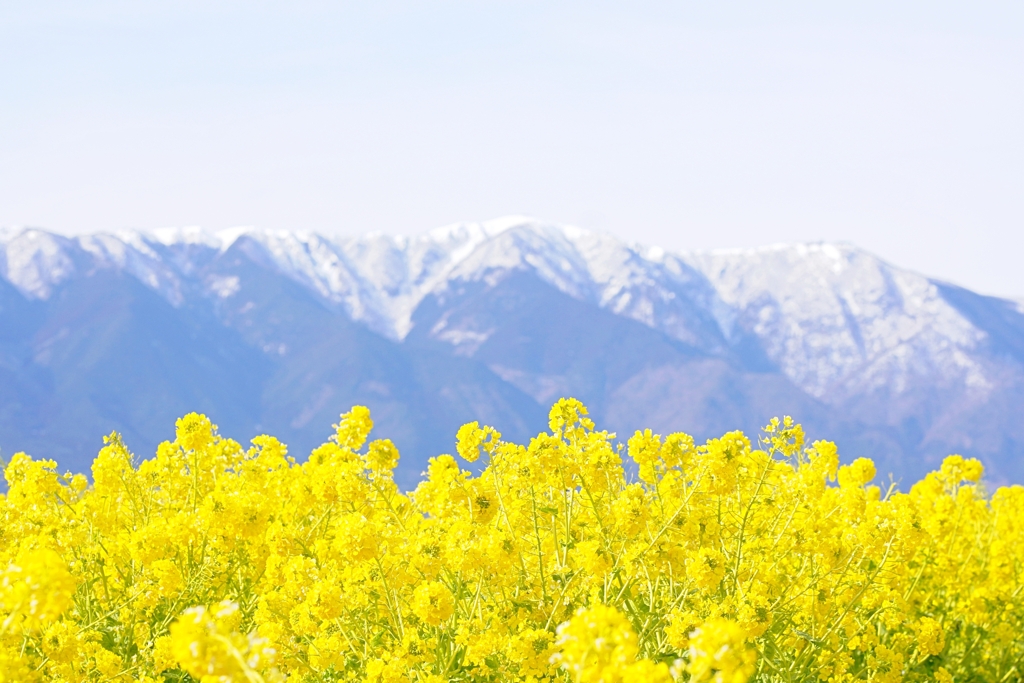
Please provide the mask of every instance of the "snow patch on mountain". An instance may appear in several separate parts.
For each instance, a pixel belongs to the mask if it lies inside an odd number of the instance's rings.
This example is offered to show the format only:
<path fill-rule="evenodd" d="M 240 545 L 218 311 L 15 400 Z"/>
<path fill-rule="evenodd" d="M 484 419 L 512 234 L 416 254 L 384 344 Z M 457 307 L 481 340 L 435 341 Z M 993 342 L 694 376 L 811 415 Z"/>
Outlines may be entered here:
<path fill-rule="evenodd" d="M 506 233 L 524 224 L 525 218 L 506 218 L 482 223 L 461 223 L 443 227 L 415 237 L 370 234 L 357 237 L 327 237 L 312 233 L 250 229 L 216 234 L 221 252 L 244 237 L 259 247 L 278 270 L 304 285 L 328 301 L 341 306 L 350 317 L 393 339 L 402 339 L 411 331 L 413 311 L 430 293 L 441 290 L 453 279 L 474 279 L 475 266 L 459 269 L 467 262 L 479 263 L 488 246 L 503 238 Z M 492 271 L 540 261 L 533 251 L 524 258 L 501 259 L 500 255 L 490 253 L 494 262 L 484 269 Z M 556 234 L 552 226 L 548 233 Z"/>
<path fill-rule="evenodd" d="M 142 283 L 159 293 L 174 306 L 180 306 L 184 300 L 183 286 L 181 274 L 170 264 L 166 262 L 138 232 L 126 231 L 114 235 L 106 234 L 86 235 L 75 238 L 75 242 L 81 250 L 92 257 L 90 270 L 105 268 L 117 270 L 130 274 Z"/>
<path fill-rule="evenodd" d="M 73 275 L 76 268 L 69 249 L 71 241 L 67 238 L 32 228 L 8 229 L 0 233 L 0 275 L 27 297 L 33 299 L 47 299 L 55 287 Z"/>
<path fill-rule="evenodd" d="M 899 394 L 917 377 L 930 376 L 963 381 L 979 389 L 988 386 L 981 363 L 971 356 L 986 335 L 944 300 L 933 282 L 925 277 L 896 268 L 863 251 L 846 244 L 773 245 L 759 249 L 727 250 L 685 254 L 684 258 L 706 276 L 723 302 L 734 308 L 737 324 L 748 326 L 764 344 L 769 355 L 792 380 L 814 396 L 828 400 L 835 391 L 845 396 L 890 388 Z"/>
<path fill-rule="evenodd" d="M 158 243 L 166 246 L 187 245 L 199 245 L 219 249 L 232 241 L 229 236 L 233 233 L 242 234 L 252 227 L 232 228 L 212 234 L 204 230 L 199 226 L 187 226 L 185 227 L 173 227 L 154 229 L 149 231 L 128 233 L 139 239 L 152 243 Z"/>

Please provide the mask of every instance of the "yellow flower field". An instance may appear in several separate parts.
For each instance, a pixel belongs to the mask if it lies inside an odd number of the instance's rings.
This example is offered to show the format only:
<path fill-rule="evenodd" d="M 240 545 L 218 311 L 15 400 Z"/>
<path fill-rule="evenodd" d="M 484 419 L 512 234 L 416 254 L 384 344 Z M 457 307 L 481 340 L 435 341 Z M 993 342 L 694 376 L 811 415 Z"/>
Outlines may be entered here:
<path fill-rule="evenodd" d="M 392 481 L 399 453 L 388 440 L 366 441 L 373 423 L 364 407 L 343 415 L 334 437 L 300 463 L 274 437 L 258 436 L 248 448 L 219 435 L 206 417 L 190 413 L 178 421 L 176 441 L 162 444 L 154 458 L 137 462 L 115 434 L 95 459 L 91 478 L 56 474 L 53 463 L 15 454 L 5 471 L 9 491 L 0 504 L 0 681 L 348 681 L 437 683 L 444 681 L 681 681 L 731 683 L 750 681 L 1018 681 L 1024 679 L 1024 487 L 984 491 L 980 463 L 955 456 L 906 492 L 870 486 L 876 469 L 864 458 L 841 468 L 835 446 L 825 441 L 805 446 L 800 426 L 775 419 L 756 443 L 737 431 L 699 446 L 685 434 L 636 433 L 622 449 L 607 432 L 597 431 L 579 401 L 561 400 L 551 410 L 550 429 L 525 446 L 506 442 L 492 429 L 469 423 L 457 435 L 457 456 L 483 468 L 475 476 L 450 455 L 437 456 L 417 489 L 403 494 Z M 638 481 L 623 473 L 626 454 L 639 464 Z"/>

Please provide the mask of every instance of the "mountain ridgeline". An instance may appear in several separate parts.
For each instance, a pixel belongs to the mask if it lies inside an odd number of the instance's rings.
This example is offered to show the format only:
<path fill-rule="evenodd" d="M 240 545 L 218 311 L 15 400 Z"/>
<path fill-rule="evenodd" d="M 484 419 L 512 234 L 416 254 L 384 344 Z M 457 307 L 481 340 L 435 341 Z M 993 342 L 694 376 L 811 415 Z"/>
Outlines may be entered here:
<path fill-rule="evenodd" d="M 33 229 L 0 231 L 0 454 L 21 451 L 57 460 L 62 469 L 85 471 L 106 435 L 116 430 L 143 457 L 173 434 L 174 419 L 191 410 L 208 414 L 226 435 L 244 441 L 264 431 L 279 437 L 300 460 L 330 435 L 332 423 L 354 403 L 370 406 L 379 436 L 391 438 L 400 449 L 399 483 L 413 485 L 431 456 L 452 450 L 459 425 L 476 419 L 521 442 L 546 427 L 547 408 L 560 396 L 574 396 L 587 404 L 597 424 L 626 438 L 638 428 L 689 432 L 700 440 L 740 428 L 752 437 L 774 415 L 791 414 L 803 423 L 809 438 L 835 440 L 843 460 L 872 456 L 881 474 L 911 482 L 953 452 L 982 459 L 993 482 L 1024 482 L 1024 315 L 1016 302 L 984 296 L 894 267 L 865 252 L 844 244 L 782 245 L 749 250 L 675 253 L 624 243 L 609 236 L 518 217 L 478 224 L 459 224 L 411 238 L 370 235 L 353 238 L 241 229 L 209 234 L 196 230 L 126 232 L 69 238 Z"/>

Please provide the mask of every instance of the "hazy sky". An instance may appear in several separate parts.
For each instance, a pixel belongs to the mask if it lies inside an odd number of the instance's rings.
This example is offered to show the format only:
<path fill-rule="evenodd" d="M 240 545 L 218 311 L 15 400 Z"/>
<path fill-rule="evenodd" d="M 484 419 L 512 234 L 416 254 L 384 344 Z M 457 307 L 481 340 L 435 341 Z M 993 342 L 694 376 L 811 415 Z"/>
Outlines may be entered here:
<path fill-rule="evenodd" d="M 455 221 L 524 213 L 672 248 L 751 246 L 780 241 L 847 240 L 872 250 L 892 262 L 989 293 L 1024 296 L 1024 3 L 936 2 L 765 3 L 452 1 L 368 2 L 123 2 L 7 0 L 0 4 L 0 225 L 34 225 L 65 233 L 196 224 L 213 229 L 243 224 L 352 234 L 372 230 L 410 234 Z"/>

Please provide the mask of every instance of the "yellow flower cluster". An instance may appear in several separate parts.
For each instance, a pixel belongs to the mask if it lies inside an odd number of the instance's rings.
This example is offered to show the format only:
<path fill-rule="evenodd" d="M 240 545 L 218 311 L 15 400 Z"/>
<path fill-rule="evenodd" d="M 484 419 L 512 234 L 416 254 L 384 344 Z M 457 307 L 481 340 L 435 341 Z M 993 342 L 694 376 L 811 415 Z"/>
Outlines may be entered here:
<path fill-rule="evenodd" d="M 9 492 L 0 499 L 0 681 L 279 682 L 441 683 L 451 681 L 718 683 L 825 681 L 1017 681 L 1024 677 L 1024 487 L 983 491 L 980 463 L 955 456 L 906 492 L 871 486 L 876 469 L 864 458 L 841 468 L 835 446 L 827 441 L 805 445 L 801 428 L 789 419 L 771 421 L 757 445 L 737 431 L 699 446 L 686 434 L 636 433 L 624 447 L 594 426 L 580 402 L 566 399 L 552 407 L 549 430 L 524 445 L 506 442 L 496 430 L 469 423 L 457 435 L 457 454 L 478 468 L 470 472 L 449 454 L 433 458 L 422 484 L 404 494 L 392 480 L 399 453 L 387 439 L 366 443 L 372 424 L 368 410 L 357 407 L 343 417 L 332 438 L 300 463 L 272 436 L 257 437 L 248 448 L 221 436 L 205 416 L 190 414 L 177 421 L 176 440 L 160 445 L 154 458 L 137 463 L 116 434 L 109 438 L 93 464 L 92 478 L 57 474 L 54 463 L 16 454 L 5 471 Z"/>

